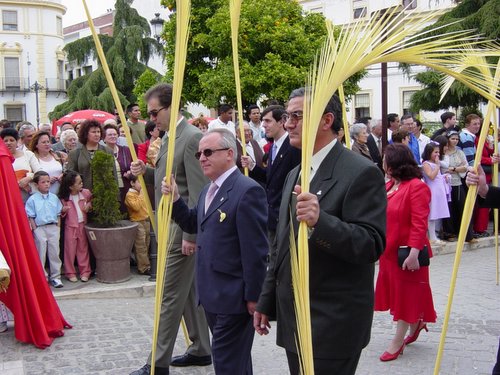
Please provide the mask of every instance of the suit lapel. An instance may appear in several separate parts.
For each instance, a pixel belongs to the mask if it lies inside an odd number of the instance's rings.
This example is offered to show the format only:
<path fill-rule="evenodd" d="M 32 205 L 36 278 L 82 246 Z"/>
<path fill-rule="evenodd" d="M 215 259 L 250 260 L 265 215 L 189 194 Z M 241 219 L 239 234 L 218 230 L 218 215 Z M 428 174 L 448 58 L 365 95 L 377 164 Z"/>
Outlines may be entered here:
<path fill-rule="evenodd" d="M 278 248 L 279 252 L 277 258 L 275 269 L 278 269 L 280 264 L 282 263 L 286 255 L 290 250 L 289 242 L 290 220 L 294 226 L 295 236 L 298 236 L 298 223 L 295 218 L 295 207 L 291 207 L 296 204 L 296 200 L 292 193 L 293 189 L 297 181 L 300 170 L 300 166 L 291 171 L 286 185 L 283 190 L 283 197 L 290 197 L 285 207 L 283 204 L 280 208 L 279 219 L 286 217 L 286 221 L 287 225 L 283 227 L 283 231 L 278 239 Z M 310 192 L 317 195 L 319 203 L 338 182 L 339 176 L 335 174 L 335 167 L 342 152 L 345 152 L 344 147 L 338 141 L 324 159 L 310 184 Z M 293 216 L 290 219 L 290 214 Z"/>
<path fill-rule="evenodd" d="M 289 216 L 290 214 L 294 215 L 295 209 L 292 208 L 292 202 L 297 202 L 292 195 L 293 189 L 297 181 L 300 170 L 300 165 L 290 172 L 286 183 L 283 189 L 283 197 L 288 197 L 287 201 L 282 203 L 280 207 L 279 217 L 283 224 L 279 224 L 281 231 L 279 234 L 278 243 L 278 252 L 275 269 L 277 269 L 283 260 L 285 256 L 290 250 L 289 242 L 290 228 L 290 221 L 295 222 L 297 221 Z"/>
<path fill-rule="evenodd" d="M 162 140 L 161 146 L 159 151 L 157 157 L 155 165 L 158 165 L 158 161 L 167 153 L 168 149 L 168 145 L 169 137 L 165 134 Z M 176 141 L 181 135 L 187 124 L 186 120 L 183 118 L 181 122 L 177 125 L 176 130 Z"/>
<path fill-rule="evenodd" d="M 159 163 L 158 163 L 163 156 L 168 150 L 168 138 L 167 134 L 165 134 L 162 139 L 161 145 L 155 163 L 155 164 L 157 167 Z"/>
<path fill-rule="evenodd" d="M 271 180 L 276 170 L 277 170 L 284 159 L 288 150 L 290 147 L 289 141 L 289 137 L 287 136 L 280 148 L 277 154 L 273 163 L 268 163 L 267 173 L 268 175 L 268 181 Z"/>
<path fill-rule="evenodd" d="M 229 193 L 232 189 L 235 182 L 241 172 L 237 169 L 226 179 L 222 185 L 218 190 L 202 220 L 202 224 L 215 212 L 229 199 Z M 200 198 L 203 198 L 203 209 L 205 208 L 204 204 L 206 193 Z"/>
<path fill-rule="evenodd" d="M 333 187 L 337 183 L 339 179 L 339 174 L 335 174 L 335 168 L 339 158 L 342 152 L 346 152 L 343 146 L 340 142 L 336 142 L 335 146 L 331 150 L 324 159 L 310 184 L 310 192 L 317 195 L 318 199 L 320 203 L 323 198 Z"/>

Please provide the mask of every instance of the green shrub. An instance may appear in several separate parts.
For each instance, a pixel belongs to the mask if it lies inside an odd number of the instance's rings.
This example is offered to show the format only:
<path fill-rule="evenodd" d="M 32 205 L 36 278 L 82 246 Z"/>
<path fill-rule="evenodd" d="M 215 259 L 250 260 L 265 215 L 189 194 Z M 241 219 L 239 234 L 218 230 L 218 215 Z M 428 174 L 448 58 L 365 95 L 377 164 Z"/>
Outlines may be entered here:
<path fill-rule="evenodd" d="M 91 166 L 93 182 L 93 189 L 92 193 L 93 197 L 92 203 L 94 216 L 92 221 L 99 225 L 106 226 L 113 226 L 124 217 L 120 211 L 120 204 L 118 199 L 119 195 L 119 187 L 113 172 L 115 160 L 113 156 L 105 152 L 97 150 L 91 162 Z"/>

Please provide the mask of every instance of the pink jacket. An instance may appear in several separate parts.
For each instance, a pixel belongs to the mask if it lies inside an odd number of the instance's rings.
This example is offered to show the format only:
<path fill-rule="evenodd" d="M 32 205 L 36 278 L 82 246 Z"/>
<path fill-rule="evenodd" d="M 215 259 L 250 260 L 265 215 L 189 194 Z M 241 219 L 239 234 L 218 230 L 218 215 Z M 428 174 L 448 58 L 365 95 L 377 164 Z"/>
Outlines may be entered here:
<path fill-rule="evenodd" d="M 65 226 L 74 227 L 78 227 L 78 217 L 77 213 L 76 208 L 73 201 L 69 200 L 61 199 L 63 206 L 70 208 L 64 214 L 60 215 L 65 218 Z M 79 206 L 82 211 L 84 219 L 84 223 L 88 222 L 87 221 L 87 214 L 84 210 L 85 204 L 91 200 L 92 196 L 91 192 L 87 189 L 83 189 L 79 194 Z"/>

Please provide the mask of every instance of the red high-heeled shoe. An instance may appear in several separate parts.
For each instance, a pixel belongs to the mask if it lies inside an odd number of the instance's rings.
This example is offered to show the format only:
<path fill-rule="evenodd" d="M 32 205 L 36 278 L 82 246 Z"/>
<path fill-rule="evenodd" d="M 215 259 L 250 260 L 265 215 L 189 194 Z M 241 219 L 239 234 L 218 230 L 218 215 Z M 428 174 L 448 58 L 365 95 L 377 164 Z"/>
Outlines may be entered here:
<path fill-rule="evenodd" d="M 403 354 L 403 349 L 404 351 L 405 344 L 403 343 L 399 350 L 394 353 L 390 353 L 386 351 L 380 356 L 380 361 L 385 361 L 383 362 L 389 361 L 396 360 L 399 356 Z"/>
<path fill-rule="evenodd" d="M 405 338 L 404 342 L 406 346 L 407 345 L 410 344 L 414 342 L 418 339 L 420 333 L 424 328 L 427 333 L 428 331 L 427 324 L 422 322 L 423 324 L 417 328 L 413 335 L 409 335 Z"/>

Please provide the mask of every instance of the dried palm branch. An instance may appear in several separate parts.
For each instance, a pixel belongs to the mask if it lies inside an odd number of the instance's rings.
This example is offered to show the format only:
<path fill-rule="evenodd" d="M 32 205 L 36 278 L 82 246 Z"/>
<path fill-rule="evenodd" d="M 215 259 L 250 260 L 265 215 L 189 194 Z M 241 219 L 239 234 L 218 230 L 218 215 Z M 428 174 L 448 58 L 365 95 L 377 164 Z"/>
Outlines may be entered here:
<path fill-rule="evenodd" d="M 235 79 L 235 86 L 237 101 L 238 115 L 238 119 L 241 142 L 242 142 L 242 152 L 243 156 L 247 156 L 246 147 L 246 141 L 243 126 L 243 111 L 241 89 L 238 48 L 238 34 L 242 0 L 230 0 L 230 5 L 231 33 L 232 47 L 233 63 Z M 244 174 L 248 177 L 248 168 L 244 167 Z"/>
<path fill-rule="evenodd" d="M 168 142 L 168 153 L 166 163 L 166 181 L 169 182 L 173 172 L 173 164 L 175 152 L 175 148 L 176 130 L 182 91 L 184 74 L 187 56 L 187 49 L 190 26 L 191 0 L 178 0 L 176 3 L 176 35 L 172 101 L 170 108 L 170 118 Z M 168 271 L 167 259 L 170 248 L 172 235 L 171 224 L 171 217 L 173 202 L 173 194 L 166 196 L 162 196 L 158 209 L 158 260 L 156 289 L 155 300 L 155 314 L 153 336 L 151 364 L 152 374 L 154 374 L 155 363 L 156 345 L 158 337 L 158 332 L 165 277 Z"/>
<path fill-rule="evenodd" d="M 332 27 L 327 28 L 327 38 L 309 73 L 305 98 L 302 132 L 302 173 L 301 186 L 302 192 L 309 192 L 309 173 L 314 143 L 323 111 L 334 92 L 352 75 L 370 65 L 383 62 L 403 62 L 428 66 L 451 75 L 490 100 L 498 101 L 498 83 L 495 87 L 492 82 L 484 82 L 476 74 L 458 74 L 452 70 L 453 64 L 450 58 L 463 50 L 465 45 L 469 46 L 472 54 L 498 56 L 500 52 L 497 44 L 484 40 L 473 31 L 457 31 L 438 36 L 432 35 L 439 27 L 426 31 L 421 31 L 422 26 L 430 22 L 442 12 L 431 12 L 421 18 L 420 23 L 408 22 L 413 12 L 398 13 L 395 9 L 384 14 L 376 13 L 367 22 L 359 21 L 349 28 L 342 31 L 337 39 L 334 35 Z M 299 227 L 296 269 L 292 271 L 294 288 L 301 297 L 295 300 L 297 316 L 298 334 L 301 361 L 304 374 L 313 374 L 315 370 L 306 364 L 312 363 L 312 340 L 310 332 L 310 317 L 309 300 L 308 239 L 306 222 L 301 222 Z"/>
<path fill-rule="evenodd" d="M 122 124 L 126 124 L 126 120 L 116 87 L 109 68 L 100 40 L 98 37 L 94 24 L 85 0 L 82 0 L 88 21 L 99 58 L 115 104 L 115 107 L 118 111 L 120 119 Z M 123 128 L 125 132 L 127 144 L 130 150 L 133 161 L 137 161 L 137 157 L 131 136 L 130 130 L 128 126 L 124 126 Z M 154 231 L 156 232 L 156 221 L 155 223 L 152 207 L 148 194 L 144 194 L 144 198 L 149 218 Z M 143 177 L 139 175 L 139 180 L 143 192 L 147 192 Z"/>
<path fill-rule="evenodd" d="M 438 375 L 439 373 L 449 320 L 456 285 L 456 281 L 466 235 L 475 205 L 477 190 L 477 185 L 469 186 L 466 198 L 457 244 L 453 269 L 448 296 L 448 300 L 444 318 L 443 324 L 434 371 L 434 375 Z M 477 147 L 475 160 L 473 168 L 476 172 L 480 165 L 482 153 L 488 132 L 490 123 L 497 106 L 490 100 L 487 107 L 486 115 L 484 119 Z M 499 59 L 494 78 L 488 71 L 489 77 L 482 77 L 492 82 L 491 91 L 494 92 L 497 88 L 500 82 L 500 61 Z M 497 175 L 498 173 L 498 165 L 497 167 Z M 496 149 L 498 150 L 498 145 Z"/>

